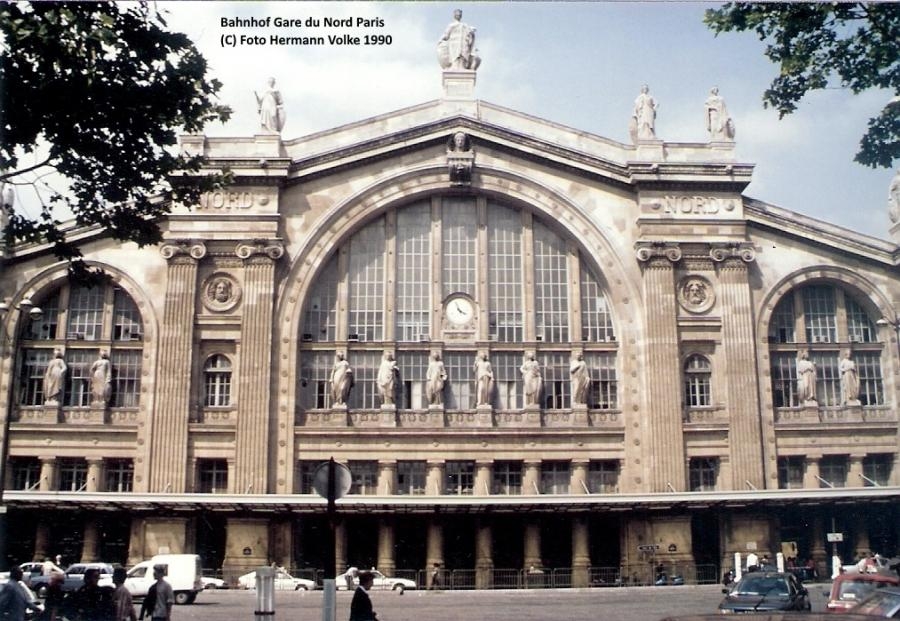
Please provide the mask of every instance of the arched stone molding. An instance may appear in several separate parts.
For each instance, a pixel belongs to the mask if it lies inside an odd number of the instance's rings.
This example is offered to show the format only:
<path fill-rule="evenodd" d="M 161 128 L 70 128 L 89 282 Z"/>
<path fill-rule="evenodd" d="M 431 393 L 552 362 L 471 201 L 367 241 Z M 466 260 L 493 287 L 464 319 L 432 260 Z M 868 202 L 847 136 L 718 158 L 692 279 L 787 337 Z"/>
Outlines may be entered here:
<path fill-rule="evenodd" d="M 278 338 L 274 374 L 278 379 L 274 403 L 279 437 L 277 461 L 279 465 L 293 462 L 293 430 L 297 399 L 297 386 L 292 372 L 298 353 L 302 307 L 318 271 L 329 255 L 356 231 L 391 208 L 426 197 L 460 190 L 448 186 L 446 166 L 429 164 L 377 182 L 332 207 L 301 243 L 300 251 L 294 258 L 277 297 L 275 334 Z M 558 190 L 513 172 L 489 166 L 480 166 L 467 191 L 497 199 L 540 215 L 549 223 L 555 222 L 560 233 L 575 241 L 584 253 L 584 260 L 593 266 L 609 294 L 623 359 L 639 357 L 636 346 L 644 329 L 640 314 L 632 309 L 640 296 L 640 275 L 633 262 L 627 263 L 623 260 L 634 256 L 616 248 L 607 236 L 577 203 Z M 623 411 L 626 404 L 637 411 L 641 398 L 636 390 L 621 394 Z M 276 483 L 276 493 L 290 492 L 291 481 L 279 479 Z"/>
<path fill-rule="evenodd" d="M 889 301 L 876 285 L 857 273 L 845 268 L 823 265 L 818 265 L 800 269 L 782 279 L 772 287 L 763 299 L 760 308 L 756 330 L 759 354 L 757 358 L 757 375 L 760 379 L 759 383 L 765 484 L 766 488 L 773 489 L 778 487 L 777 474 L 777 460 L 774 421 L 774 404 L 770 374 L 770 360 L 768 343 L 769 327 L 774 309 L 782 299 L 797 287 L 818 282 L 822 282 L 841 286 L 858 295 L 858 299 L 871 314 L 892 318 L 896 315 Z M 897 371 L 895 364 L 891 376 L 896 375 Z M 893 330 L 889 325 L 881 330 Z M 886 338 L 885 342 L 890 343 L 893 338 Z"/>

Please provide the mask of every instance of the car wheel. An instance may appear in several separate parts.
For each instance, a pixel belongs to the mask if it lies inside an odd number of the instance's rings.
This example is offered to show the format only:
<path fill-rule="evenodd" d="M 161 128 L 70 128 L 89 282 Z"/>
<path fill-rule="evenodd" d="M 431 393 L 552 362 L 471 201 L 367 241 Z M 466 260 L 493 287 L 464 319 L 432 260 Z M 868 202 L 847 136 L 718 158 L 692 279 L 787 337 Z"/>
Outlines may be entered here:
<path fill-rule="evenodd" d="M 300 584 L 301 585 L 297 585 L 295 588 L 296 591 L 306 591 L 307 589 L 308 588 L 304 585 Z"/>
<path fill-rule="evenodd" d="M 399 594 L 403 594 L 404 590 L 404 586 L 401 584 L 395 584 L 392 590 L 397 592 Z"/>
<path fill-rule="evenodd" d="M 43 584 L 41 584 L 36 591 L 36 594 L 38 598 L 44 599 L 46 598 L 48 593 L 48 589 L 47 585 Z"/>
<path fill-rule="evenodd" d="M 185 592 L 176 592 L 175 595 L 175 604 L 182 605 L 189 604 L 191 600 L 189 593 Z"/>

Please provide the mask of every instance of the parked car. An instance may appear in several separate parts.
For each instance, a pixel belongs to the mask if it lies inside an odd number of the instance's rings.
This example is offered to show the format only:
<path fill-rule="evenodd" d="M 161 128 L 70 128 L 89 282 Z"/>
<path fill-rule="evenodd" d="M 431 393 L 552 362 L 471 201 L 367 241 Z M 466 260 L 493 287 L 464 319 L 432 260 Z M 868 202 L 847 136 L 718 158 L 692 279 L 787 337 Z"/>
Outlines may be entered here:
<path fill-rule="evenodd" d="M 900 588 L 896 587 L 886 587 L 872 591 L 862 602 L 852 608 L 849 612 L 853 614 L 864 615 L 886 618 L 900 618 Z"/>
<path fill-rule="evenodd" d="M 197 594 L 204 589 L 201 578 L 201 563 L 199 555 L 193 554 L 165 554 L 153 556 L 151 559 L 140 562 L 128 571 L 124 585 L 135 598 L 141 598 L 147 595 L 150 587 L 155 581 L 153 568 L 159 565 L 165 566 L 165 579 L 171 586 L 173 590 L 176 604 L 182 605 L 191 604 L 195 601 Z"/>
<path fill-rule="evenodd" d="M 798 611 L 809 611 L 811 607 L 808 592 L 794 574 L 787 572 L 752 572 L 744 576 L 730 588 L 722 590 L 727 595 L 719 605 L 720 614 L 793 610 Z"/>
<path fill-rule="evenodd" d="M 87 569 L 94 568 L 100 572 L 98 586 L 113 586 L 112 575 L 114 568 L 113 564 L 96 562 L 98 563 L 79 563 L 71 565 L 66 569 L 62 586 L 62 590 L 66 592 L 74 591 L 82 586 L 84 579 L 84 574 Z M 41 598 L 46 597 L 50 576 L 40 575 L 38 576 L 32 576 L 30 583 L 32 590 Z"/>
<path fill-rule="evenodd" d="M 216 577 L 206 576 L 201 576 L 200 579 L 204 589 L 224 589 L 228 588 L 227 583 L 222 579 Z"/>
<path fill-rule="evenodd" d="M 405 590 L 413 590 L 417 588 L 416 583 L 412 580 L 394 577 L 388 577 L 376 570 L 368 570 L 374 576 L 372 589 L 379 590 L 392 590 L 401 593 Z M 348 577 L 346 572 L 336 577 L 336 586 L 337 590 L 348 590 Z M 354 587 L 359 583 L 357 575 L 353 575 L 352 580 Z"/>
<path fill-rule="evenodd" d="M 288 572 L 283 569 L 275 569 L 274 586 L 275 590 L 314 590 L 316 587 L 315 581 L 291 576 Z M 256 589 L 256 572 L 253 571 L 238 577 L 238 583 L 240 587 L 246 589 Z"/>
<path fill-rule="evenodd" d="M 891 586 L 900 586 L 900 577 L 894 577 L 877 574 L 853 573 L 845 573 L 836 577 L 829 591 L 825 591 L 824 595 L 830 598 L 826 606 L 829 611 L 847 611 L 855 606 L 874 590 Z"/>
<path fill-rule="evenodd" d="M 22 581 L 27 584 L 30 584 L 30 577 L 41 575 L 43 570 L 43 563 L 39 562 L 26 562 L 20 564 L 19 567 L 23 572 L 23 576 Z M 5 572 L 0 572 L 0 584 L 6 583 L 9 578 L 9 571 Z"/>

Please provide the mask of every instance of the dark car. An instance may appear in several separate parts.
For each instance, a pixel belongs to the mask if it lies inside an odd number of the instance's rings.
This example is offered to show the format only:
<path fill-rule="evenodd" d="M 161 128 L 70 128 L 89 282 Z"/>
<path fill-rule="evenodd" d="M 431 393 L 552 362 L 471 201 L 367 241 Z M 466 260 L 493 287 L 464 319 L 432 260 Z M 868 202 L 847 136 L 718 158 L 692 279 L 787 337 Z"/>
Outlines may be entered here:
<path fill-rule="evenodd" d="M 856 606 L 852 608 L 849 612 L 855 614 L 886 618 L 900 618 L 900 588 L 896 587 L 885 587 L 874 591 Z"/>
<path fill-rule="evenodd" d="M 830 590 L 825 592 L 829 599 L 827 606 L 828 611 L 848 611 L 856 605 L 873 591 L 883 588 L 900 586 L 900 577 L 875 574 L 845 573 L 836 577 Z"/>
<path fill-rule="evenodd" d="M 786 572 L 753 572 L 746 575 L 729 589 L 722 589 L 726 596 L 720 604 L 718 609 L 722 613 L 738 613 L 780 611 L 810 611 L 811 605 L 808 592 L 794 574 Z"/>

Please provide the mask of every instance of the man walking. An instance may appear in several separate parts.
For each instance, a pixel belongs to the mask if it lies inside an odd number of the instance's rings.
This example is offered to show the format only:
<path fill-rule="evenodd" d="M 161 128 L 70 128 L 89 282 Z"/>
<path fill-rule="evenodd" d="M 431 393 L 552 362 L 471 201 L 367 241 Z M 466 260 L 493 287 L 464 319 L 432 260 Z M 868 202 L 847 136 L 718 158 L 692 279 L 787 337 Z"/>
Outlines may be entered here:
<path fill-rule="evenodd" d="M 154 565 L 153 572 L 156 582 L 149 588 L 148 593 L 142 604 L 139 619 L 144 619 L 145 614 L 153 621 L 171 621 L 171 610 L 174 604 L 174 593 L 172 587 L 164 578 L 167 569 L 165 565 Z"/>
<path fill-rule="evenodd" d="M 12 621 L 24 621 L 26 607 L 38 612 L 42 610 L 41 606 L 33 601 L 26 593 L 20 582 L 23 576 L 21 568 L 17 566 L 13 566 L 9 573 L 9 579 L 7 583 L 0 588 L 0 618 Z"/>
<path fill-rule="evenodd" d="M 370 571 L 360 571 L 358 575 L 359 583 L 352 597 L 349 621 L 378 621 L 368 591 L 373 586 L 374 576 Z"/>

